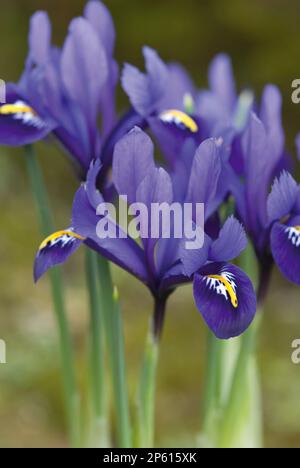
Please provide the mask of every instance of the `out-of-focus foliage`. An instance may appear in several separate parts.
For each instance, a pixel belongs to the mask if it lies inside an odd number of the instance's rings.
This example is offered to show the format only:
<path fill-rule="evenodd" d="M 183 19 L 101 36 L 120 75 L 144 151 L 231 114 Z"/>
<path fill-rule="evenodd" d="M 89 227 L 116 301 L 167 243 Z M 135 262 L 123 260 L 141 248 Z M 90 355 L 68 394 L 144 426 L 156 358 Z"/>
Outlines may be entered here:
<path fill-rule="evenodd" d="M 158 49 L 164 60 L 178 60 L 186 66 L 200 87 L 206 84 L 207 65 L 215 53 L 225 51 L 231 55 L 239 87 L 252 86 L 259 95 L 266 82 L 276 83 L 281 89 L 284 99 L 284 124 L 288 137 L 288 146 L 294 153 L 293 140 L 300 127 L 300 106 L 291 103 L 291 82 L 300 76 L 299 61 L 300 39 L 299 29 L 300 3 L 296 0 L 254 0 L 250 2 L 207 0 L 106 0 L 115 20 L 117 32 L 117 57 L 120 64 L 126 61 L 142 66 L 141 47 L 146 44 Z M 21 150 L 1 148 L 0 167 L 0 338 L 6 339 L 8 364 L 0 366 L 0 446 L 42 446 L 65 445 L 57 345 L 47 281 L 43 280 L 36 288 L 32 281 L 32 260 L 40 239 Z M 196 434 L 200 427 L 200 404 L 204 372 L 205 328 L 193 304 L 192 296 L 188 287 L 177 292 L 170 302 L 162 347 L 158 394 L 158 445 L 179 446 L 196 444 Z M 262 371 L 265 418 L 266 446 L 299 447 L 300 437 L 299 366 L 293 365 L 290 358 L 292 340 L 300 337 L 299 290 L 274 276 L 273 287 L 266 308 L 258 360 Z M 7 81 L 19 79 L 26 53 L 29 16 L 37 9 L 48 10 L 53 23 L 55 43 L 61 44 L 71 18 L 81 13 L 84 0 L 0 0 L 0 78 Z M 130 396 L 134 395 L 151 303 L 146 290 L 124 273 L 115 270 L 115 279 L 120 289 L 124 312 L 128 365 L 130 372 Z M 58 226 L 68 225 L 72 197 L 77 185 L 67 161 L 56 147 L 39 144 L 37 148 L 45 171 Z M 78 253 L 65 268 L 65 280 L 68 286 L 68 303 L 71 314 L 78 361 L 78 371 L 83 389 L 86 384 L 85 360 L 87 351 L 87 315 L 82 253 Z M 125 94 L 119 91 L 119 110 L 126 106 Z"/>

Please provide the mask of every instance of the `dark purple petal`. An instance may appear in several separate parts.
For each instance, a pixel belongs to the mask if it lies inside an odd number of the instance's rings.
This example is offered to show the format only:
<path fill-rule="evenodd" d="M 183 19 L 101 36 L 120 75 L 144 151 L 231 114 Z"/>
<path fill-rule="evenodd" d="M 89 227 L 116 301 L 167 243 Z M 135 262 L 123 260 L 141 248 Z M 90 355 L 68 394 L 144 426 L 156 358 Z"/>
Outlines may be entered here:
<path fill-rule="evenodd" d="M 10 91 L 10 87 L 8 85 L 7 92 L 7 102 L 0 105 L 0 144 L 11 146 L 20 146 L 32 143 L 46 137 L 52 130 L 55 126 L 53 122 L 47 121 L 40 117 L 32 107 L 15 93 Z"/>
<path fill-rule="evenodd" d="M 194 297 L 197 307 L 208 326 L 219 339 L 228 339 L 242 334 L 249 326 L 253 320 L 256 312 L 256 298 L 254 289 L 250 280 L 246 274 L 240 269 L 234 265 L 223 263 L 211 263 L 194 276 Z"/>
<path fill-rule="evenodd" d="M 298 159 L 300 160 L 300 133 L 299 133 L 296 138 L 296 146 Z"/>
<path fill-rule="evenodd" d="M 230 162 L 231 165 L 236 173 L 240 176 L 244 175 L 245 171 L 245 164 L 242 147 L 241 135 L 238 135 L 233 139 L 231 147 Z"/>
<path fill-rule="evenodd" d="M 101 160 L 105 173 L 111 164 L 114 148 L 117 142 L 131 130 L 136 126 L 142 129 L 148 126 L 148 124 L 145 119 L 138 114 L 135 110 L 131 108 L 127 113 L 120 118 L 114 128 L 104 142 L 103 147 L 101 153 Z"/>
<path fill-rule="evenodd" d="M 256 115 L 252 113 L 250 120 L 242 141 L 246 175 L 246 196 L 247 218 L 247 226 L 253 234 L 258 232 L 267 222 L 267 206 L 266 202 L 268 193 L 270 180 L 267 174 L 269 174 L 269 167 L 272 161 L 272 152 L 268 142 L 266 132 L 262 122 L 258 119 Z"/>
<path fill-rule="evenodd" d="M 106 81 L 108 76 L 108 66 L 105 49 L 99 41 L 96 33 L 90 22 L 83 18 L 76 18 L 71 22 L 68 36 L 64 44 L 61 61 L 61 69 L 63 82 L 70 98 L 77 102 L 87 117 L 89 124 L 93 124 L 96 117 L 101 97 L 102 88 Z"/>
<path fill-rule="evenodd" d="M 154 162 L 154 148 L 151 140 L 145 132 L 136 127 L 116 143 L 113 158 L 113 180 L 119 195 L 127 195 L 129 203 L 134 203 L 136 200 L 136 192 L 139 185 L 149 172 L 155 167 Z"/>
<path fill-rule="evenodd" d="M 211 260 L 219 262 L 226 262 L 238 257 L 241 252 L 246 248 L 247 244 L 247 237 L 243 227 L 239 221 L 232 216 L 227 219 L 220 232 L 218 239 L 213 242 L 211 247 L 209 256 Z"/>
<path fill-rule="evenodd" d="M 297 197 L 296 201 L 295 210 L 296 213 L 300 213 L 300 187 L 298 187 Z"/>
<path fill-rule="evenodd" d="M 298 187 L 296 182 L 292 176 L 288 172 L 283 172 L 279 178 L 275 180 L 270 194 L 267 201 L 269 221 L 272 222 L 280 219 L 290 214 L 296 203 L 298 192 Z"/>
<path fill-rule="evenodd" d="M 179 155 L 176 160 L 171 175 L 173 184 L 174 198 L 175 201 L 179 201 L 181 202 L 186 199 L 188 186 L 192 164 L 196 150 L 197 146 L 194 140 L 188 139 L 184 144 Z"/>
<path fill-rule="evenodd" d="M 156 109 L 158 104 L 163 97 L 168 85 L 168 70 L 166 66 L 155 51 L 148 47 L 144 47 L 143 52 L 145 59 L 146 74 L 140 72 L 137 68 L 125 63 L 121 79 L 123 88 L 127 94 L 134 109 L 143 116 L 150 116 Z"/>
<path fill-rule="evenodd" d="M 84 240 L 85 239 L 75 233 L 72 228 L 70 228 L 64 231 L 59 231 L 53 234 L 43 241 L 36 256 L 34 266 L 34 279 L 36 283 L 42 275 L 49 269 L 59 264 L 63 263 L 77 250 Z"/>
<path fill-rule="evenodd" d="M 182 268 L 182 265 L 179 261 L 166 271 L 162 278 L 160 285 L 160 289 L 162 293 L 166 293 L 167 291 L 171 291 L 175 288 L 181 285 L 187 284 L 191 282 L 191 279 L 185 275 Z"/>
<path fill-rule="evenodd" d="M 299 285 L 300 285 L 300 216 L 291 220 L 290 225 L 275 223 L 271 231 L 271 248 L 274 259 L 279 269 L 288 280 Z"/>
<path fill-rule="evenodd" d="M 159 239 L 157 243 L 156 254 L 156 263 L 158 274 L 160 277 L 164 276 L 169 269 L 175 264 L 179 262 L 182 270 L 184 270 L 180 260 L 180 252 L 182 239 L 174 238 L 176 237 L 171 237 L 170 239 L 164 238 Z"/>
<path fill-rule="evenodd" d="M 161 113 L 156 117 L 152 117 L 148 119 L 149 124 L 153 134 L 160 147 L 165 159 L 168 161 L 169 165 L 173 168 L 178 160 L 181 153 L 182 153 L 185 143 L 190 140 L 194 141 L 197 147 L 203 139 L 202 134 L 203 132 L 199 130 L 201 124 L 191 117 L 178 110 L 169 110 Z"/>
<path fill-rule="evenodd" d="M 115 42 L 115 30 L 113 20 L 111 15 L 109 11 L 105 5 L 101 2 L 97 0 L 92 0 L 87 3 L 85 8 L 84 13 L 85 18 L 89 21 L 94 28 L 106 50 L 108 56 L 112 56 L 114 48 Z"/>
<path fill-rule="evenodd" d="M 214 197 L 216 193 L 219 178 L 221 170 L 221 162 L 217 143 L 215 139 L 206 139 L 199 147 L 196 152 L 192 166 L 190 179 L 189 181 L 188 194 L 187 198 L 189 202 L 208 204 Z"/>

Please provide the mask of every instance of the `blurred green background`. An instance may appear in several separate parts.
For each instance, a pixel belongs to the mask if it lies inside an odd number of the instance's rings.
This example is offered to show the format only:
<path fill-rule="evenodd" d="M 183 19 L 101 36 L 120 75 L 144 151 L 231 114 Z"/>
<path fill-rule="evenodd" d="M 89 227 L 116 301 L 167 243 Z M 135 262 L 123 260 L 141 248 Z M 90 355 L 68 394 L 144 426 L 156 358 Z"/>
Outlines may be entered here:
<path fill-rule="evenodd" d="M 32 262 L 40 239 L 21 149 L 0 148 L 0 221 L 1 231 L 0 254 L 0 337 L 7 342 L 7 365 L 0 365 L 0 447 L 66 446 L 57 342 L 47 280 L 43 280 L 35 287 L 32 280 Z M 300 127 L 300 107 L 291 103 L 291 82 L 300 76 L 299 62 L 300 40 L 300 4 L 298 0 L 207 1 L 191 0 L 107 0 L 115 21 L 117 32 L 116 56 L 120 64 L 126 61 L 142 66 L 141 47 L 146 44 L 156 48 L 164 59 L 180 61 L 186 66 L 199 86 L 206 85 L 207 66 L 214 54 L 223 51 L 231 54 L 239 87 L 250 86 L 259 94 L 266 82 L 278 84 L 284 96 L 284 122 L 289 150 L 295 155 L 293 140 Z M 205 360 L 205 327 L 194 306 L 190 287 L 178 290 L 170 302 L 162 345 L 159 372 L 157 416 L 157 446 L 194 446 L 200 429 L 200 403 L 202 396 Z M 262 376 L 266 447 L 300 447 L 300 367 L 291 363 L 291 341 L 300 337 L 299 289 L 283 280 L 276 271 L 266 306 L 259 348 L 259 363 Z M 61 45 L 71 18 L 81 13 L 85 0 L 1 0 L 0 57 L 0 78 L 6 81 L 17 80 L 21 73 L 27 50 L 27 34 L 30 15 L 37 9 L 47 10 L 52 18 L 55 42 Z M 151 305 L 151 300 L 145 288 L 126 274 L 115 268 L 114 277 L 120 291 L 124 315 L 127 359 L 129 370 L 130 396 L 134 396 Z M 86 379 L 87 335 L 88 320 L 83 269 L 83 251 L 71 259 L 64 269 L 68 303 L 76 348 L 79 379 L 84 390 Z M 58 228 L 68 226 L 72 198 L 77 185 L 67 161 L 56 147 L 39 144 L 37 148 L 50 192 Z M 124 94 L 119 91 L 119 110 L 127 104 Z"/>

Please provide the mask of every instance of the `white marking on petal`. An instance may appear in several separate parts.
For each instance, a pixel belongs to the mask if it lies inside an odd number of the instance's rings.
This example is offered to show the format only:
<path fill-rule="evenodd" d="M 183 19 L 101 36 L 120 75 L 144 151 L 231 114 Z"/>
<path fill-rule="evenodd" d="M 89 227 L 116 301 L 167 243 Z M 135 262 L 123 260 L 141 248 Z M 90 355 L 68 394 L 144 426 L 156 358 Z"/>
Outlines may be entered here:
<path fill-rule="evenodd" d="M 41 129 L 46 127 L 46 125 L 44 121 L 32 110 L 28 110 L 24 112 L 17 112 L 13 114 L 13 118 L 16 120 L 22 121 L 25 125 L 32 126 L 38 129 Z M 19 100 L 13 104 L 18 108 L 24 107 L 24 109 L 27 105 L 23 101 Z"/>
<path fill-rule="evenodd" d="M 235 307 L 238 305 L 237 300 L 237 286 L 235 280 L 235 276 L 231 273 L 226 271 L 222 271 L 220 275 L 209 275 L 203 279 L 205 280 L 207 286 L 217 294 L 223 296 L 228 301 Z"/>
<path fill-rule="evenodd" d="M 297 227 L 288 227 L 287 229 L 286 227 L 285 233 L 288 234 L 288 238 L 291 243 L 296 247 L 299 247 L 300 245 L 300 229 Z"/>

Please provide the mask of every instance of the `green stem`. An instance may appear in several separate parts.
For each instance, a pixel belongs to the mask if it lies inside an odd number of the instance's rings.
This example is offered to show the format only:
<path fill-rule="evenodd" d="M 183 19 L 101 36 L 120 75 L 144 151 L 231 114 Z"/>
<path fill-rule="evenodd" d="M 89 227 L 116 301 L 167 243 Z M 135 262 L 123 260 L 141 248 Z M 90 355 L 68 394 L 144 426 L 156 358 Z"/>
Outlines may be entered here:
<path fill-rule="evenodd" d="M 100 256 L 98 263 L 100 281 L 101 295 L 105 332 L 112 376 L 112 380 L 117 420 L 118 439 L 120 448 L 130 448 L 132 444 L 131 430 L 129 409 L 128 392 L 126 378 L 125 356 L 123 330 L 118 295 L 113 286 L 109 264 L 107 260 Z"/>
<path fill-rule="evenodd" d="M 137 398 L 137 408 L 138 412 L 137 423 L 137 443 L 139 447 L 146 448 L 150 448 L 154 447 L 155 419 L 155 400 L 156 386 L 157 368 L 159 352 L 159 344 L 164 322 L 166 307 L 166 299 L 160 300 L 155 300 L 154 313 L 150 325 L 147 337 L 144 355 L 144 359 L 139 384 Z"/>
<path fill-rule="evenodd" d="M 256 333 L 256 326 L 254 323 L 243 335 L 241 341 L 241 345 L 232 381 L 230 393 L 223 415 L 223 421 L 220 430 L 219 447 L 224 448 L 232 447 L 234 444 L 235 433 L 237 432 L 236 427 L 240 420 L 241 410 L 245 397 L 245 391 L 249 365 L 255 349 Z"/>
<path fill-rule="evenodd" d="M 209 330 L 208 335 L 207 358 L 207 364 L 204 396 L 203 415 L 203 432 L 202 436 L 204 445 L 213 447 L 215 445 L 217 424 L 220 409 L 221 397 L 221 364 L 222 343 Z"/>
<path fill-rule="evenodd" d="M 248 446 L 261 446 L 262 437 L 261 409 L 260 396 L 255 358 L 255 353 L 261 314 L 258 310 L 255 321 L 245 333 L 240 337 L 240 348 L 236 362 L 228 398 L 225 406 L 220 429 L 218 447 L 227 448 L 247 445 Z M 243 254 L 240 260 L 240 265 L 252 280 L 254 284 L 257 284 L 257 267 L 255 255 L 250 244 Z M 246 441 L 243 437 L 243 433 L 246 434 Z M 257 288 L 260 289 L 260 283 Z"/>
<path fill-rule="evenodd" d="M 157 366 L 159 350 L 158 342 L 154 339 L 152 331 L 150 332 L 147 338 L 143 364 L 138 394 L 138 444 L 140 448 L 154 448 L 154 437 L 155 403 L 156 380 Z"/>
<path fill-rule="evenodd" d="M 58 327 L 61 358 L 65 399 L 70 437 L 71 443 L 74 448 L 80 446 L 80 400 L 77 386 L 72 341 L 65 309 L 62 280 L 59 269 L 55 268 L 49 271 L 49 273 L 54 309 Z M 47 236 L 53 232 L 53 224 L 46 191 L 41 171 L 36 156 L 32 147 L 28 145 L 25 149 L 27 167 L 30 180 L 37 207 L 42 235 Z"/>
<path fill-rule="evenodd" d="M 91 443 L 99 447 L 108 447 L 108 432 L 107 409 L 105 378 L 105 362 L 103 348 L 103 325 L 102 310 L 99 287 L 97 279 L 98 277 L 98 267 L 97 254 L 89 248 L 86 248 L 86 274 L 90 305 L 90 352 L 91 356 L 90 373 L 90 377 L 92 404 L 92 433 L 90 437 Z"/>

